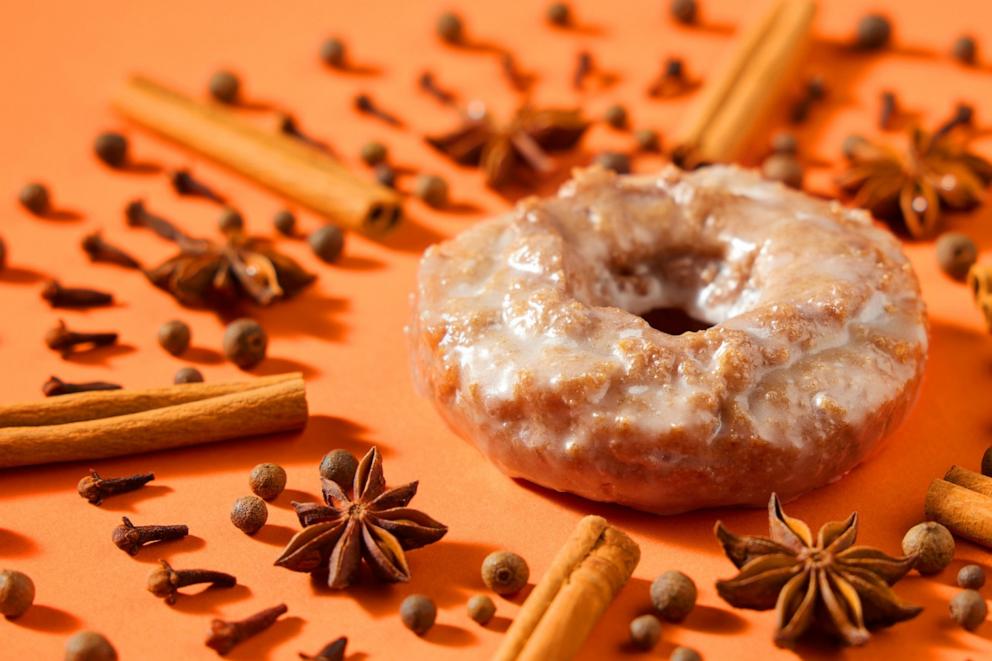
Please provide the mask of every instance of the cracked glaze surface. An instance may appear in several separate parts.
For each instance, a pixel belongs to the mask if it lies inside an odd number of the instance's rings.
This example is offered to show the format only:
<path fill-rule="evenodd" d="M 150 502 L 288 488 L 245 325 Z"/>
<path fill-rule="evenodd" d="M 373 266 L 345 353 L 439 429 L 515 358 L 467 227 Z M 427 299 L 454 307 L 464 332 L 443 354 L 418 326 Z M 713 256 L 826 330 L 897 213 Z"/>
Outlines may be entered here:
<path fill-rule="evenodd" d="M 925 310 L 911 266 L 890 234 L 873 226 L 868 215 L 795 192 L 736 167 L 714 166 L 687 173 L 671 167 L 654 176 L 617 176 L 599 169 L 582 170 L 552 198 L 524 200 L 512 213 L 481 223 L 453 239 L 428 249 L 422 259 L 409 334 L 416 382 L 450 424 L 508 474 L 554 489 L 661 513 L 732 504 L 764 505 L 773 490 L 785 499 L 838 478 L 858 463 L 905 415 L 917 392 L 927 351 Z M 713 327 L 673 337 L 650 327 L 638 314 L 662 307 L 678 307 Z"/>

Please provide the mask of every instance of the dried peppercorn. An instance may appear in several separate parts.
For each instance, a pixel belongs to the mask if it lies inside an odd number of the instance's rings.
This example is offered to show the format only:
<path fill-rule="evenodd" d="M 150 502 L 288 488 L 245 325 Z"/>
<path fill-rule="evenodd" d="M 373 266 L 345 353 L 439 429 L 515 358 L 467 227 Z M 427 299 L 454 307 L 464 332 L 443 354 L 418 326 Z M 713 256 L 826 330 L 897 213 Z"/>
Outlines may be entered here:
<path fill-rule="evenodd" d="M 529 578 L 529 568 L 526 562 L 520 555 L 507 551 L 498 551 L 490 554 L 484 559 L 481 570 L 482 578 L 487 587 L 501 595 L 509 595 L 518 592 L 526 585 Z"/>
<path fill-rule="evenodd" d="M 360 151 L 361 158 L 367 165 L 374 166 L 386 160 L 388 153 L 388 149 L 381 143 L 374 140 L 363 145 Z"/>
<path fill-rule="evenodd" d="M 273 219 L 274 228 L 281 234 L 288 237 L 294 236 L 296 231 L 296 217 L 290 210 L 280 210 Z"/>
<path fill-rule="evenodd" d="M 415 594 L 405 598 L 400 607 L 400 616 L 403 623 L 406 627 L 418 635 L 424 635 L 435 623 L 437 612 L 436 605 L 428 596 Z"/>
<path fill-rule="evenodd" d="M 948 232 L 940 235 L 934 244 L 938 263 L 942 271 L 955 280 L 964 281 L 972 265 L 976 262 L 978 254 L 977 246 L 969 237 L 963 234 L 952 232 Z"/>
<path fill-rule="evenodd" d="M 695 0 L 672 0 L 670 6 L 670 12 L 673 18 L 677 21 L 684 24 L 693 24 L 696 20 L 698 8 Z"/>
<path fill-rule="evenodd" d="M 651 601 L 655 609 L 667 620 L 674 622 L 680 622 L 686 618 L 695 606 L 697 595 L 697 589 L 692 579 L 683 573 L 675 570 L 671 570 L 663 573 L 653 581 L 650 590 Z"/>
<path fill-rule="evenodd" d="M 65 647 L 65 661 L 117 661 L 118 657 L 117 652 L 107 638 L 97 632 L 83 631 L 75 634 L 66 640 Z"/>
<path fill-rule="evenodd" d="M 268 340 L 267 335 L 261 325 L 251 319 L 244 318 L 233 321 L 227 326 L 222 340 L 223 348 L 226 357 L 239 367 L 243 369 L 249 369 L 257 365 L 265 358 Z"/>
<path fill-rule="evenodd" d="M 686 647 L 677 647 L 671 652 L 670 661 L 702 661 L 702 657 L 696 650 Z"/>
<path fill-rule="evenodd" d="M 358 467 L 358 460 L 353 454 L 343 449 L 336 449 L 327 453 L 323 458 L 320 464 L 319 471 L 321 478 L 332 481 L 346 488 L 352 484 Z"/>
<path fill-rule="evenodd" d="M 160 346 L 173 356 L 180 356 L 188 350 L 191 340 L 191 331 L 189 326 L 185 322 L 178 320 L 172 320 L 161 325 L 158 331 L 158 339 Z"/>
<path fill-rule="evenodd" d="M 201 372 L 197 369 L 193 367 L 184 367 L 179 369 L 174 376 L 174 384 L 202 383 L 205 380 Z"/>
<path fill-rule="evenodd" d="M 572 23 L 571 10 L 568 4 L 563 2 L 554 2 L 546 9 L 546 17 L 549 22 L 555 25 L 562 26 L 566 26 Z"/>
<path fill-rule="evenodd" d="M 657 131 L 653 129 L 640 129 L 634 132 L 634 140 L 639 150 L 647 152 L 655 152 L 660 151 L 661 145 L 660 137 Z"/>
<path fill-rule="evenodd" d="M 448 200 L 449 191 L 447 182 L 439 176 L 426 174 L 422 174 L 417 177 L 414 188 L 414 194 L 431 207 L 438 208 L 445 206 Z"/>
<path fill-rule="evenodd" d="M 496 610 L 496 606 L 492 599 L 486 595 L 475 595 L 468 601 L 467 610 L 469 617 L 474 621 L 483 626 L 489 623 L 495 615 Z"/>
<path fill-rule="evenodd" d="M 263 463 L 255 466 L 249 474 L 249 486 L 252 492 L 264 500 L 272 500 L 282 493 L 286 485 L 287 475 L 284 468 L 274 463 Z"/>
<path fill-rule="evenodd" d="M 962 567 L 959 571 L 956 578 L 958 586 L 967 589 L 977 590 L 984 586 L 986 579 L 985 571 L 981 566 L 974 564 L 970 564 Z"/>
<path fill-rule="evenodd" d="M 630 158 L 624 153 L 607 151 L 603 152 L 596 156 L 594 163 L 619 174 L 629 174 L 631 170 Z"/>
<path fill-rule="evenodd" d="M 314 231 L 308 238 L 308 242 L 315 255 L 325 262 L 332 263 L 336 261 L 340 256 L 343 250 L 344 244 L 344 233 L 340 228 L 334 225 L 326 225 Z"/>
<path fill-rule="evenodd" d="M 803 183 L 804 171 L 798 159 L 793 155 L 785 153 L 774 153 L 762 162 L 762 173 L 765 178 L 783 183 L 789 187 L 800 189 Z"/>
<path fill-rule="evenodd" d="M 953 537 L 948 529 L 939 523 L 928 521 L 913 526 L 905 535 L 902 541 L 902 550 L 905 555 L 917 555 L 914 567 L 920 574 L 927 575 L 936 574 L 948 566 L 953 558 L 955 547 L 955 543 Z"/>
<path fill-rule="evenodd" d="M 661 635 L 661 624 L 658 618 L 650 614 L 646 614 L 635 618 L 631 622 L 629 627 L 630 631 L 631 643 L 637 648 L 645 651 L 653 649 L 657 644 Z"/>
<path fill-rule="evenodd" d="M 9 619 L 17 618 L 25 613 L 32 606 L 35 596 L 35 587 L 32 579 L 22 572 L 14 570 L 2 570 L 0 574 L 0 614 Z"/>
<path fill-rule="evenodd" d="M 125 136 L 115 132 L 105 132 L 98 135 L 94 143 L 94 150 L 97 157 L 103 162 L 109 166 L 115 168 L 123 167 L 127 163 L 128 142 Z"/>
<path fill-rule="evenodd" d="M 344 68 L 346 61 L 346 49 L 342 40 L 336 37 L 332 37 L 327 39 L 321 44 L 320 51 L 321 60 L 326 64 L 334 68 Z"/>
<path fill-rule="evenodd" d="M 222 213 L 218 221 L 218 226 L 221 232 L 225 234 L 237 232 L 242 232 L 244 229 L 244 219 L 240 212 L 232 208 L 226 208 Z"/>
<path fill-rule="evenodd" d="M 22 188 L 19 194 L 18 199 L 22 206 L 35 215 L 43 215 L 50 210 L 50 196 L 48 190 L 43 184 L 37 183 L 29 183 Z"/>
<path fill-rule="evenodd" d="M 870 14 L 861 18 L 857 25 L 856 42 L 856 47 L 866 50 L 880 49 L 888 43 L 891 36 L 891 25 L 888 19 L 884 16 L 877 14 Z"/>
<path fill-rule="evenodd" d="M 963 35 L 955 40 L 952 49 L 952 53 L 953 57 L 963 64 L 970 65 L 975 65 L 977 57 L 977 48 L 976 43 L 973 37 L 967 35 Z"/>
<path fill-rule="evenodd" d="M 618 129 L 622 129 L 626 127 L 628 122 L 628 114 L 625 107 L 619 104 L 615 104 L 608 107 L 603 115 L 604 121 L 612 127 Z"/>
<path fill-rule="evenodd" d="M 436 31 L 439 37 L 445 42 L 455 44 L 461 42 L 463 38 L 463 24 L 461 19 L 457 14 L 450 12 L 445 12 L 438 17 L 436 24 Z"/>
<path fill-rule="evenodd" d="M 216 100 L 222 103 L 229 104 L 233 104 L 237 102 L 240 94 L 240 81 L 237 76 L 229 71 L 222 70 L 213 74 L 209 80 L 208 87 L 210 95 Z"/>
<path fill-rule="evenodd" d="M 267 520 L 268 513 L 266 504 L 260 497 L 252 495 L 239 498 L 233 504 L 230 515 L 232 523 L 239 529 L 249 535 L 254 535 L 264 526 Z"/>
<path fill-rule="evenodd" d="M 977 629 L 985 620 L 987 616 L 987 606 L 981 594 L 974 590 L 966 589 L 958 593 L 949 603 L 949 608 L 952 619 L 963 628 L 969 631 Z"/>

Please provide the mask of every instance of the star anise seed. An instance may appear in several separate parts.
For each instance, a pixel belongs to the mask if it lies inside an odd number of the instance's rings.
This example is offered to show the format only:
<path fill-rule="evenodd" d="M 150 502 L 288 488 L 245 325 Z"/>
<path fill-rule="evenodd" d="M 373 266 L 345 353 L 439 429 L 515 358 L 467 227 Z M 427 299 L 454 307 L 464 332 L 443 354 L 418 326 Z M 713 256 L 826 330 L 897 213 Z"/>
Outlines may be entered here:
<path fill-rule="evenodd" d="M 717 521 L 715 533 L 728 557 L 741 571 L 733 578 L 716 582 L 719 595 L 733 607 L 760 610 L 777 609 L 776 645 L 788 648 L 815 626 L 835 636 L 846 645 L 861 645 L 869 640 L 868 628 L 888 626 L 915 617 L 923 608 L 902 601 L 890 587 L 914 567 L 915 556 L 891 557 L 876 549 L 855 545 L 858 519 L 856 512 L 844 521 L 827 523 L 820 529 L 815 542 L 809 528 L 804 522 L 786 515 L 777 496 L 773 494 L 768 505 L 770 537 L 736 536 Z"/>

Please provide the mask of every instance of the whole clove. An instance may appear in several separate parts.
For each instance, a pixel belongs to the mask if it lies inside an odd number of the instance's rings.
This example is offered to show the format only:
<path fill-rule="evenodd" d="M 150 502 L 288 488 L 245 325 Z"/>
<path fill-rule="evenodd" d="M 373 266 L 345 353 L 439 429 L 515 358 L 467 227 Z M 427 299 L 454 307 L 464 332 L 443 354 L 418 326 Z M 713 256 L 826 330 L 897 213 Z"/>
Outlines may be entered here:
<path fill-rule="evenodd" d="M 898 112 L 897 100 L 894 92 L 886 90 L 882 92 L 880 96 L 880 103 L 879 126 L 880 130 L 889 130 L 893 128 L 893 123 Z"/>
<path fill-rule="evenodd" d="M 577 54 L 576 66 L 572 78 L 573 88 L 579 90 L 583 88 L 586 78 L 592 73 L 594 66 L 592 56 L 588 51 L 582 51 Z"/>
<path fill-rule="evenodd" d="M 99 505 L 108 497 L 136 490 L 142 487 L 155 478 L 154 473 L 147 473 L 115 478 L 103 478 L 97 471 L 90 469 L 89 475 L 82 477 L 77 485 L 78 494 L 92 504 Z"/>
<path fill-rule="evenodd" d="M 131 202 L 126 206 L 125 213 L 128 225 L 136 227 L 142 227 L 150 229 L 163 238 L 173 241 L 179 241 L 185 238 L 185 234 L 167 219 L 149 212 L 145 206 L 143 200 L 138 199 Z"/>
<path fill-rule="evenodd" d="M 83 392 L 113 390 L 117 390 L 123 388 L 119 384 L 100 381 L 76 383 L 72 383 L 66 382 L 54 376 L 50 376 L 49 380 L 42 386 L 42 392 L 47 397 L 59 396 Z"/>
<path fill-rule="evenodd" d="M 464 38 L 464 28 L 462 20 L 459 15 L 452 12 L 445 12 L 438 17 L 435 27 L 438 36 L 444 41 L 451 44 L 457 44 L 462 42 Z"/>
<path fill-rule="evenodd" d="M 311 136 L 303 131 L 294 117 L 289 114 L 284 114 L 280 117 L 279 124 L 279 130 L 283 134 L 294 138 L 311 146 L 324 151 L 330 151 L 329 146 L 324 142 Z"/>
<path fill-rule="evenodd" d="M 196 179 L 189 170 L 183 169 L 173 171 L 170 175 L 170 182 L 174 190 L 181 195 L 196 196 L 204 198 L 220 204 L 226 204 L 226 197 L 216 191 L 202 182 Z"/>
<path fill-rule="evenodd" d="M 93 289 L 85 288 L 64 287 L 56 280 L 50 280 L 42 290 L 41 297 L 54 308 L 87 308 L 111 305 L 113 301 L 112 294 Z"/>
<path fill-rule="evenodd" d="M 289 610 L 285 604 L 280 605 L 261 611 L 243 620 L 230 622 L 218 619 L 214 619 L 211 624 L 211 633 L 205 644 L 216 651 L 219 655 L 223 656 L 230 652 L 241 642 L 271 627 L 281 615 L 285 614 Z"/>
<path fill-rule="evenodd" d="M 668 98 L 680 95 L 691 88 L 690 84 L 685 75 L 685 66 L 682 59 L 677 57 L 670 57 L 665 60 L 661 72 L 647 90 L 647 95 L 653 98 Z"/>
<path fill-rule="evenodd" d="M 500 57 L 500 66 L 504 76 L 514 90 L 521 92 L 525 91 L 529 88 L 532 81 L 531 77 L 520 69 L 514 56 L 509 52 L 503 52 Z"/>
<path fill-rule="evenodd" d="M 418 87 L 423 91 L 432 96 L 444 105 L 454 105 L 456 101 L 455 95 L 449 91 L 445 90 L 439 86 L 434 77 L 433 73 L 429 71 L 423 71 L 418 78 Z"/>
<path fill-rule="evenodd" d="M 341 637 L 324 646 L 316 655 L 310 655 L 300 652 L 299 657 L 306 661 L 343 661 L 347 644 L 347 637 Z"/>
<path fill-rule="evenodd" d="M 807 118 L 813 106 L 825 97 L 826 93 L 826 89 L 822 78 L 817 76 L 808 80 L 804 87 L 802 95 L 799 98 L 793 105 L 790 111 L 790 121 L 795 124 L 804 122 Z"/>
<path fill-rule="evenodd" d="M 963 126 L 971 126 L 974 116 L 974 109 L 971 105 L 960 103 L 956 106 L 953 115 L 937 129 L 934 135 L 934 138 L 945 135 L 956 128 Z"/>
<path fill-rule="evenodd" d="M 58 324 L 46 334 L 45 342 L 48 347 L 61 353 L 65 357 L 77 351 L 113 345 L 118 341 L 118 334 L 114 332 L 102 332 L 90 333 L 70 331 L 63 320 L 59 320 Z"/>
<path fill-rule="evenodd" d="M 162 541 L 171 541 L 185 538 L 189 533 L 187 525 L 162 525 L 134 526 L 129 517 L 122 517 L 122 524 L 117 526 L 113 532 L 112 538 L 115 545 L 122 550 L 133 556 L 146 544 Z"/>
<path fill-rule="evenodd" d="M 114 246 L 104 240 L 99 232 L 85 236 L 82 242 L 82 247 L 92 262 L 100 262 L 111 263 L 130 268 L 137 269 L 141 268 L 140 263 L 134 258 L 121 249 Z"/>
<path fill-rule="evenodd" d="M 209 583 L 211 587 L 224 588 L 234 587 L 237 583 L 236 577 L 223 572 L 199 569 L 189 570 L 176 570 L 165 560 L 160 560 L 161 567 L 153 571 L 149 576 L 147 586 L 149 591 L 157 597 L 164 599 L 170 605 L 175 603 L 180 588 L 198 584 Z"/>
<path fill-rule="evenodd" d="M 572 24 L 572 18 L 570 6 L 564 2 L 553 2 L 546 10 L 546 17 L 549 23 L 561 27 L 566 27 Z"/>
<path fill-rule="evenodd" d="M 366 94 L 358 94 L 354 100 L 354 107 L 360 112 L 380 119 L 391 125 L 398 127 L 403 126 L 403 122 L 397 117 L 381 108 Z"/>

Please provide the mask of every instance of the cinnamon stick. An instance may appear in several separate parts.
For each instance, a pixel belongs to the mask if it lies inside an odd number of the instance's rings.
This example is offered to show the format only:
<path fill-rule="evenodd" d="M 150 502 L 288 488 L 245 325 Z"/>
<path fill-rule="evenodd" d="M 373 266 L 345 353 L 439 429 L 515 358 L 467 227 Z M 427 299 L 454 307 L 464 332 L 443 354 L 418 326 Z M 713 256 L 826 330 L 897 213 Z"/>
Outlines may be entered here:
<path fill-rule="evenodd" d="M 986 496 L 992 497 L 992 478 L 986 476 L 976 472 L 968 470 L 956 465 L 952 465 L 946 473 L 943 479 L 946 481 L 982 494 Z"/>
<path fill-rule="evenodd" d="M 127 117 L 160 134 L 211 158 L 268 187 L 326 216 L 341 226 L 378 236 L 394 227 L 401 217 L 401 198 L 391 189 L 355 176 L 325 151 L 287 135 L 262 129 L 244 120 L 233 111 L 218 104 L 200 102 L 142 76 L 134 76 L 127 81 L 114 100 L 115 107 Z"/>
<path fill-rule="evenodd" d="M 725 65 L 705 87 L 699 99 L 689 112 L 677 137 L 678 151 L 690 155 L 687 160 L 693 163 L 731 161 L 739 157 L 754 134 L 776 107 L 789 80 L 798 67 L 809 41 L 815 9 L 815 0 L 771 0 L 766 10 L 738 41 Z"/>
<path fill-rule="evenodd" d="M 575 656 L 602 614 L 632 574 L 640 558 L 640 550 L 636 543 L 624 533 L 611 526 L 600 516 L 587 516 L 580 521 L 575 530 L 556 556 L 547 572 L 527 599 L 493 657 L 493 661 L 514 661 L 551 659 L 564 660 Z"/>
<path fill-rule="evenodd" d="M 992 497 L 948 481 L 939 479 L 932 482 L 927 493 L 925 503 L 925 513 L 928 518 L 945 526 L 954 534 L 972 541 L 988 548 L 992 548 Z"/>
<path fill-rule="evenodd" d="M 0 428 L 0 468 L 124 455 L 263 434 L 301 429 L 306 423 L 308 415 L 304 381 L 299 374 L 257 387 L 122 415 L 57 424 Z"/>

